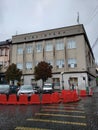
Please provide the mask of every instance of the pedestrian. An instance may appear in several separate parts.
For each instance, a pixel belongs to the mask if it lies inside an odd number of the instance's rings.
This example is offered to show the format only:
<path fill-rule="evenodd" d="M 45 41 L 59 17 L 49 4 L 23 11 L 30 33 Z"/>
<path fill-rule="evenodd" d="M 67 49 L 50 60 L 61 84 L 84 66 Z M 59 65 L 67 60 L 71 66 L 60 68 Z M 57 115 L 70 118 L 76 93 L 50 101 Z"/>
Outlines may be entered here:
<path fill-rule="evenodd" d="M 72 90 L 74 90 L 74 84 L 72 84 Z"/>
<path fill-rule="evenodd" d="M 77 95 L 79 90 L 78 89 L 78 85 L 76 83 L 76 91 Z"/>

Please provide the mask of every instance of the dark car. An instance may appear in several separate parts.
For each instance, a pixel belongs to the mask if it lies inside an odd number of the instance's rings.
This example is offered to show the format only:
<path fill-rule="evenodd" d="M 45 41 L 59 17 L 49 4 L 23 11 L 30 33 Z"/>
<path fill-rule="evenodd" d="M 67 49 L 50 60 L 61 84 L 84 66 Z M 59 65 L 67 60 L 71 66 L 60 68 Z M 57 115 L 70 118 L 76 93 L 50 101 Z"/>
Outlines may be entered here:
<path fill-rule="evenodd" d="M 12 94 L 14 93 L 15 94 L 18 92 L 19 88 L 19 86 L 14 85 L 10 85 L 10 88 L 9 93 Z"/>
<path fill-rule="evenodd" d="M 0 85 L 0 94 L 4 94 L 9 95 L 10 87 L 9 85 Z"/>
<path fill-rule="evenodd" d="M 41 92 L 41 88 L 40 87 L 35 85 L 33 88 L 35 93 L 38 94 L 36 93 L 40 94 Z"/>

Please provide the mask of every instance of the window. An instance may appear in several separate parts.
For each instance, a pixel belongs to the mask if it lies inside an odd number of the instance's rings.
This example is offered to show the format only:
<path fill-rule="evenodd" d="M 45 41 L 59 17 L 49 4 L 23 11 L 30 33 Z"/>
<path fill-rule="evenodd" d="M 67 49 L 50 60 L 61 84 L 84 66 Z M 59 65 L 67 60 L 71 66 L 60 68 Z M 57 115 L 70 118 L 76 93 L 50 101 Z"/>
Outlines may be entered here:
<path fill-rule="evenodd" d="M 56 40 L 56 50 L 63 50 L 64 48 L 64 43 L 63 39 L 58 39 L 60 40 Z"/>
<path fill-rule="evenodd" d="M 2 54 L 2 50 L 0 48 L 0 57 Z"/>
<path fill-rule="evenodd" d="M 21 47 L 19 47 L 17 51 L 18 54 L 23 54 L 23 48 Z"/>
<path fill-rule="evenodd" d="M 40 61 L 36 61 L 35 64 L 37 66 L 39 62 Z"/>
<path fill-rule="evenodd" d="M 52 66 L 53 64 L 52 60 L 47 60 L 46 62 L 51 64 Z"/>
<path fill-rule="evenodd" d="M 77 62 L 75 58 L 71 58 L 69 59 L 68 60 L 68 67 L 72 68 L 77 67 Z"/>
<path fill-rule="evenodd" d="M 17 63 L 17 68 L 21 70 L 23 69 L 23 64 L 19 63 Z"/>
<path fill-rule="evenodd" d="M 5 54 L 5 49 L 1 49 L 1 56 L 4 56 Z"/>
<path fill-rule="evenodd" d="M 78 78 L 76 77 L 69 77 L 69 81 L 70 85 L 74 84 L 75 86 L 78 85 Z"/>
<path fill-rule="evenodd" d="M 26 65 L 26 69 L 32 69 L 32 62 L 27 62 Z"/>
<path fill-rule="evenodd" d="M 29 53 L 32 53 L 32 46 L 27 46 L 26 50 L 28 54 Z"/>
<path fill-rule="evenodd" d="M 36 51 L 38 52 L 42 52 L 42 44 L 40 43 L 36 43 Z"/>
<path fill-rule="evenodd" d="M 76 42 L 73 40 L 69 40 L 67 44 L 67 48 L 69 49 L 76 48 Z"/>
<path fill-rule="evenodd" d="M 0 61 L 0 66 L 4 65 L 3 64 L 3 61 Z"/>
<path fill-rule="evenodd" d="M 45 50 L 48 51 L 52 51 L 53 49 L 53 44 L 50 42 L 46 42 Z"/>
<path fill-rule="evenodd" d="M 5 49 L 5 55 L 8 56 L 8 49 Z"/>
<path fill-rule="evenodd" d="M 56 66 L 59 68 L 63 68 L 64 66 L 64 59 L 60 59 L 56 61 Z"/>

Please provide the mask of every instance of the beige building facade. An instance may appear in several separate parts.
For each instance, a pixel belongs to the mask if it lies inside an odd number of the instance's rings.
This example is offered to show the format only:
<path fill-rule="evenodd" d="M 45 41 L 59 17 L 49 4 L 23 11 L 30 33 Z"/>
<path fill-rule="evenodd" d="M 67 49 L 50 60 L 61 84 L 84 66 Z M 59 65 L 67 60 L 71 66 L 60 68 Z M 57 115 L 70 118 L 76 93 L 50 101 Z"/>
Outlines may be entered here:
<path fill-rule="evenodd" d="M 75 87 L 76 85 L 80 89 L 85 89 L 87 85 L 89 87 L 97 85 L 96 84 L 95 60 L 93 53 L 91 49 L 90 44 L 88 39 L 84 28 L 83 25 L 75 25 L 73 26 L 65 27 L 54 29 L 37 32 L 19 35 L 12 36 L 11 58 L 11 63 L 15 63 L 19 69 L 23 71 L 22 81 L 23 79 L 24 84 L 31 84 L 35 82 L 33 73 L 34 71 L 34 67 L 41 61 L 45 61 L 49 63 L 53 66 L 52 73 L 52 78 L 46 82 L 57 83 L 60 85 L 60 89 L 62 89 L 62 85 L 65 89 L 70 89 L 73 83 Z M 41 81 L 38 81 L 37 84 L 41 86 Z"/>
<path fill-rule="evenodd" d="M 0 84 L 2 84 L 6 83 L 5 76 L 5 72 L 8 67 L 10 63 L 10 52 L 11 40 L 10 39 L 5 41 L 0 42 Z"/>

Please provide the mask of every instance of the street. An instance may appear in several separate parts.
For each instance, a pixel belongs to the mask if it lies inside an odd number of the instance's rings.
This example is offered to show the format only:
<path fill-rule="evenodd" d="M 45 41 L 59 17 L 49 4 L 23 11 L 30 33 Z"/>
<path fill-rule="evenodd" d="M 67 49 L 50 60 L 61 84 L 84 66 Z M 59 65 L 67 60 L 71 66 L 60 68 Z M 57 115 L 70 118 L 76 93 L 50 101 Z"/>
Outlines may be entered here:
<path fill-rule="evenodd" d="M 94 95 L 91 97 L 82 97 L 80 101 L 73 103 L 68 103 L 64 104 L 62 103 L 58 104 L 34 105 L 0 105 L 0 130 L 42 130 L 46 129 L 50 130 L 98 130 L 98 88 L 96 87 L 94 91 Z"/>

